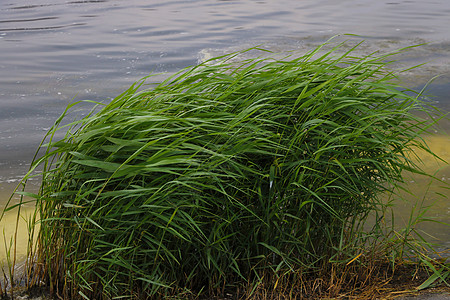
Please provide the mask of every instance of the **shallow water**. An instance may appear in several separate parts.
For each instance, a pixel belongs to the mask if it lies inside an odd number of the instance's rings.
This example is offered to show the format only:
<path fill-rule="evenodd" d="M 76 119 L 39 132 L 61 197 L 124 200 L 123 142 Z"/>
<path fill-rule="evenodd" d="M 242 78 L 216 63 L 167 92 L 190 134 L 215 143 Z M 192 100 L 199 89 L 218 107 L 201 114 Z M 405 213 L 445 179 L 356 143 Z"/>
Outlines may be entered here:
<path fill-rule="evenodd" d="M 386 52 L 413 45 L 428 43 L 400 56 L 395 68 L 404 68 L 425 62 L 426 66 L 403 73 L 401 78 L 408 87 L 420 88 L 435 75 L 443 75 L 426 89 L 443 111 L 450 112 L 450 17 L 450 0 L 416 1 L 385 0 L 381 1 L 363 0 L 299 0 L 210 1 L 183 1 L 103 0 L 98 1 L 6 0 L 0 3 L 0 165 L 0 205 L 9 198 L 9 193 L 26 171 L 34 153 L 44 134 L 70 101 L 84 99 L 108 102 L 135 81 L 151 73 L 170 73 L 213 56 L 257 46 L 284 53 L 302 54 L 334 35 L 348 33 L 361 35 L 357 37 L 344 36 L 339 39 L 349 39 L 354 43 L 365 40 L 358 51 L 361 55 L 379 51 Z M 450 161 L 448 152 L 450 125 L 448 120 L 440 123 L 439 135 L 429 139 L 431 148 L 438 150 L 444 160 Z M 437 202 L 430 214 L 442 221 L 450 223 L 450 208 L 448 199 L 430 196 L 426 203 Z M 449 246 L 450 232 L 444 227 L 430 227 L 433 235 L 440 237 L 440 243 Z M 449 181 L 450 171 L 445 165 L 438 175 L 444 181 Z M 425 192 L 427 185 L 422 183 L 414 185 L 417 195 Z M 398 209 L 400 214 L 408 209 L 404 205 Z M 431 158 L 426 168 L 434 168 Z M 436 191 L 434 185 L 428 195 L 433 195 Z M 165 75 L 155 77 L 156 82 Z M 81 109 L 79 116 L 87 112 Z"/>
<path fill-rule="evenodd" d="M 420 166 L 425 173 L 433 175 L 433 177 L 424 176 L 413 174 L 405 174 L 406 186 L 410 193 L 400 193 L 402 200 L 399 196 L 394 202 L 395 222 L 397 230 L 403 230 L 414 219 L 417 224 L 416 228 L 418 234 L 422 235 L 427 241 L 437 245 L 437 250 L 446 250 L 450 249 L 450 230 L 448 225 L 442 223 L 450 223 L 450 203 L 448 198 L 449 194 L 450 172 L 450 165 L 422 150 L 414 152 L 421 160 Z M 450 137 L 441 135 L 434 135 L 425 137 L 426 141 L 431 150 L 441 158 L 450 161 Z M 425 210 L 427 212 L 422 215 Z"/>

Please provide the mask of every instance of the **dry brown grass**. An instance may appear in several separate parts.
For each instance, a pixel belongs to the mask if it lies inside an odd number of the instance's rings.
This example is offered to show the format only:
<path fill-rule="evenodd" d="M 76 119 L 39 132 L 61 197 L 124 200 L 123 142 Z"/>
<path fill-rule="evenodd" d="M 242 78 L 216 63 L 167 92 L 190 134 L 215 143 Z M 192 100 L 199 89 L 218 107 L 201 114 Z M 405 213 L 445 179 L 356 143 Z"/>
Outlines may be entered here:
<path fill-rule="evenodd" d="M 294 273 L 276 278 L 267 275 L 257 287 L 251 285 L 234 291 L 225 291 L 210 297 L 200 299 L 232 300 L 237 299 L 266 300 L 298 300 L 327 299 L 360 300 L 393 299 L 402 297 L 426 295 L 435 293 L 440 294 L 450 293 L 450 287 L 441 284 L 422 290 L 417 289 L 430 275 L 429 271 L 424 267 L 412 262 L 397 262 L 394 269 L 391 263 L 380 261 L 368 261 L 366 267 L 354 266 L 338 267 L 334 266 L 330 269 L 322 271 L 320 277 L 309 278 L 306 274 Z M 197 298 L 192 295 L 193 300 Z"/>

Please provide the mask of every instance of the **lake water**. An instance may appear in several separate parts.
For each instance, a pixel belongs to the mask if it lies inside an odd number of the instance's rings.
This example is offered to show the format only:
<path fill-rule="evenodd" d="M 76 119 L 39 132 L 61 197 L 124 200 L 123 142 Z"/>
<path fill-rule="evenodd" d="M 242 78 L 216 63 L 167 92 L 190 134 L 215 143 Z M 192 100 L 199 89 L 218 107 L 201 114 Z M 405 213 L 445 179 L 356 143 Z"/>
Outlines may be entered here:
<path fill-rule="evenodd" d="M 376 51 L 390 51 L 416 44 L 427 44 L 399 57 L 399 66 L 405 67 L 427 62 L 425 66 L 406 73 L 402 78 L 408 87 L 421 88 L 432 76 L 441 75 L 426 91 L 434 95 L 438 105 L 443 111 L 450 112 L 450 0 L 401 1 L 397 0 L 266 0 L 228 1 L 224 0 L 159 1 L 129 0 L 68 1 L 58 0 L 2 0 L 0 6 L 0 204 L 6 201 L 18 180 L 23 176 L 42 137 L 70 101 L 84 99 L 107 101 L 117 95 L 138 79 L 151 73 L 170 73 L 210 57 L 259 45 L 270 50 L 302 54 L 335 35 L 350 33 L 360 37 L 340 37 L 354 42 L 365 40 L 359 51 L 363 55 Z M 436 202 L 435 209 L 429 210 L 433 217 L 444 222 L 450 222 L 450 204 L 447 199 L 435 197 L 433 193 L 443 191 L 434 185 L 427 195 L 426 204 Z M 431 145 L 448 162 L 450 157 L 449 122 L 443 121 L 437 136 L 429 139 Z M 438 243 L 450 249 L 450 234 L 447 226 L 427 226 L 437 238 Z M 427 166 L 433 172 L 439 168 L 438 177 L 444 181 L 450 181 L 450 170 L 446 164 L 437 165 L 431 158 Z M 416 187 L 424 186 L 417 194 L 423 193 L 426 184 L 417 184 L 417 179 L 411 179 Z M 12 221 L 5 221 L 9 227 Z M 401 207 L 407 214 L 408 209 Z"/>

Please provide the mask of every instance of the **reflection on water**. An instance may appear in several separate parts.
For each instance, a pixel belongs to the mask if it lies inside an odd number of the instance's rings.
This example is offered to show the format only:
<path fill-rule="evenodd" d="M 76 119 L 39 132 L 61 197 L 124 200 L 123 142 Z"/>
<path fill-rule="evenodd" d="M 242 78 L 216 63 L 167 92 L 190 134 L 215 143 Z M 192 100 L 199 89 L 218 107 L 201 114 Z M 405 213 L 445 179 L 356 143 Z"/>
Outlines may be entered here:
<path fill-rule="evenodd" d="M 14 247 L 16 247 L 17 262 L 22 263 L 26 257 L 27 253 L 28 245 L 29 231 L 28 229 L 29 219 L 32 215 L 35 208 L 29 207 L 21 210 L 21 213 L 19 219 L 19 224 L 17 232 L 17 240 L 16 245 L 13 241 L 16 231 L 15 225 L 17 220 L 17 210 L 13 210 L 6 214 L 0 222 L 1 237 L 0 248 L 0 266 L 3 266 L 4 270 L 7 270 L 7 260 L 6 262 L 7 253 L 14 253 Z"/>
<path fill-rule="evenodd" d="M 22 267 L 27 256 L 27 251 L 29 248 L 30 231 L 29 224 L 31 224 L 30 219 L 34 213 L 34 206 L 30 204 L 26 204 L 20 208 L 20 213 L 18 216 L 18 209 L 15 208 L 7 212 L 0 221 L 0 267 L 4 272 L 8 272 L 9 268 L 12 266 L 14 254 L 16 254 L 15 269 Z M 0 190 L 0 199 L 8 199 L 11 195 L 10 190 L 14 189 L 15 185 L 10 184 L 6 186 L 6 192 L 4 184 L 0 184 L 4 188 Z M 4 205 L 1 205 L 0 209 L 3 209 Z M 39 230 L 38 225 L 35 230 Z M 33 236 L 34 241 L 37 236 Z M 3 273 L 0 277 L 0 282 L 2 277 Z M 7 258 L 10 258 L 9 263 Z M 18 225 L 16 229 L 16 224 Z"/>
<path fill-rule="evenodd" d="M 18 207 L 14 208 L 6 212 L 0 222 L 0 270 L 3 266 L 4 271 L 8 270 L 7 253 L 13 253 L 16 251 L 17 262 L 19 267 L 24 262 L 27 253 L 29 236 L 29 232 L 28 224 L 30 224 L 29 219 L 34 213 L 34 203 L 29 201 L 33 199 L 24 197 L 22 199 L 23 204 L 20 209 L 20 214 L 18 219 Z M 18 179 L 14 179 L 4 181 L 0 180 L 0 210 L 4 209 L 6 203 L 12 195 L 13 197 L 9 206 L 13 206 L 21 201 L 19 195 L 15 195 L 13 194 L 18 184 L 21 181 Z M 27 187 L 27 191 L 33 193 L 37 193 L 39 183 L 36 179 L 31 181 Z M 16 234 L 16 224 L 18 224 L 17 231 L 17 239 L 15 243 L 12 241 Z"/>
<path fill-rule="evenodd" d="M 405 175 L 407 189 L 411 192 L 399 194 L 405 199 L 395 201 L 394 212 L 398 228 L 403 228 L 408 222 L 414 207 L 413 217 L 417 217 L 425 208 L 426 212 L 422 218 L 432 220 L 419 223 L 416 227 L 426 240 L 439 245 L 439 249 L 450 249 L 450 205 L 449 199 L 450 179 L 450 137 L 447 135 L 426 136 L 426 141 L 431 151 L 438 155 L 443 160 L 440 160 L 423 150 L 414 152 L 420 158 L 423 171 L 434 176 L 435 179 L 425 176 L 409 174 Z M 448 225 L 442 224 L 447 223 Z"/>

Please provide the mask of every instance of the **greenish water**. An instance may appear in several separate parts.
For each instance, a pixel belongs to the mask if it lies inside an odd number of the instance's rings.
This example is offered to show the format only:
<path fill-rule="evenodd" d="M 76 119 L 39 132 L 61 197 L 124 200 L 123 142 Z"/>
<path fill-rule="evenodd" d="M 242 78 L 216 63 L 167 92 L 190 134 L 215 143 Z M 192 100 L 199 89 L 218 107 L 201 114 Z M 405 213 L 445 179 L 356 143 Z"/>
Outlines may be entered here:
<path fill-rule="evenodd" d="M 434 175 L 436 179 L 432 179 L 428 177 L 409 174 L 405 175 L 407 186 L 411 193 L 400 193 L 404 199 L 395 201 L 394 212 L 398 230 L 404 228 L 410 221 L 410 217 L 418 217 L 422 209 L 426 209 L 426 213 L 420 218 L 431 220 L 418 223 L 416 227 L 419 233 L 429 241 L 438 245 L 436 249 L 443 250 L 450 250 L 450 226 L 442 223 L 450 224 L 450 203 L 449 199 L 450 167 L 448 164 L 438 160 L 427 153 L 417 153 L 423 162 L 423 170 L 430 174 Z M 443 135 L 434 135 L 436 136 L 427 137 L 426 140 L 431 150 L 448 162 L 450 161 L 450 140 L 449 136 Z M 450 253 L 447 253 L 447 257 Z"/>

